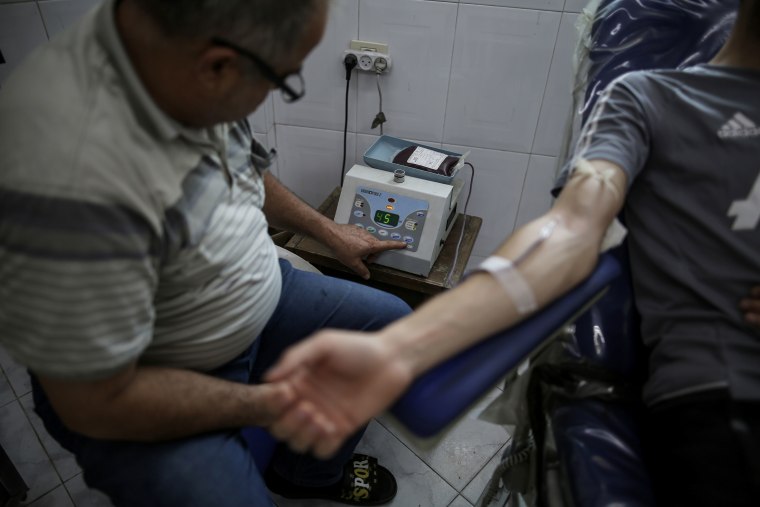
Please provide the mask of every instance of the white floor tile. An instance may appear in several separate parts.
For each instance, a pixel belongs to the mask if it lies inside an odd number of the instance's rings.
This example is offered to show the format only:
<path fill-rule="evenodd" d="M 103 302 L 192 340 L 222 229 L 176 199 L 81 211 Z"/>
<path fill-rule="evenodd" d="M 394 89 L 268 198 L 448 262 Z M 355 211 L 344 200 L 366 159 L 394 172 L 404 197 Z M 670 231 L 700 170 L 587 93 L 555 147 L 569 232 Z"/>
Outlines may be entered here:
<path fill-rule="evenodd" d="M 491 478 L 493 472 L 500 462 L 503 453 L 507 444 L 506 442 L 486 465 L 470 482 L 461 492 L 466 499 L 473 504 L 477 503 L 478 499 L 485 489 Z"/>
<path fill-rule="evenodd" d="M 417 456 L 381 425 L 373 420 L 358 447 L 357 451 L 377 457 L 380 463 L 387 467 L 394 475 L 398 481 L 399 493 L 389 507 L 429 506 L 433 507 L 447 505 L 457 496 L 457 492 Z"/>
<path fill-rule="evenodd" d="M 0 443 L 30 489 L 27 496 L 27 501 L 32 502 L 57 487 L 61 482 L 50 460 L 40 443 L 18 401 L 14 401 L 0 408 Z"/>
<path fill-rule="evenodd" d="M 31 381 L 26 368 L 15 362 L 7 352 L 0 346 L 0 366 L 3 370 L 7 379 L 11 386 L 16 396 L 19 397 L 31 392 Z"/>
<path fill-rule="evenodd" d="M 62 485 L 57 487 L 57 488 L 41 497 L 30 504 L 26 504 L 32 507 L 75 507 L 67 491 L 63 485 Z"/>
<path fill-rule="evenodd" d="M 81 473 L 65 483 L 65 486 L 72 498 L 76 507 L 113 507 L 110 499 L 103 493 L 97 490 L 91 489 L 86 485 Z"/>
<path fill-rule="evenodd" d="M 448 507 L 473 507 L 473 504 L 472 504 L 466 499 L 460 495 L 461 496 L 457 496 L 454 500 Z"/>
<path fill-rule="evenodd" d="M 381 417 L 380 421 L 418 456 L 458 491 L 461 491 L 504 444 L 511 437 L 504 427 L 477 420 L 478 414 L 501 392 L 495 388 L 482 400 L 461 420 L 453 426 L 432 449 L 412 440 L 404 430 L 401 430 L 397 422 L 387 416 Z"/>
<path fill-rule="evenodd" d="M 73 454 L 61 447 L 45 429 L 42 421 L 34 411 L 33 400 L 32 394 L 30 393 L 20 399 L 21 404 L 27 415 L 45 450 L 52 461 L 61 478 L 65 482 L 81 472 Z"/>
<path fill-rule="evenodd" d="M 0 368 L 0 407 L 5 405 L 16 399 L 15 393 L 13 391 L 2 370 Z"/>

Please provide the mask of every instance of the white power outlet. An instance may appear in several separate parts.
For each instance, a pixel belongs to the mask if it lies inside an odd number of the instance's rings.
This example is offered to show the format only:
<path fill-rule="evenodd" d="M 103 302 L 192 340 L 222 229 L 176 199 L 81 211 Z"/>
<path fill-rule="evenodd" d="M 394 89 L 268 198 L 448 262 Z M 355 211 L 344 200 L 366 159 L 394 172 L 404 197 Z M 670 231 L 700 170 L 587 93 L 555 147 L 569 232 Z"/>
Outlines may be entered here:
<path fill-rule="evenodd" d="M 383 74 L 389 72 L 392 64 L 392 61 L 388 51 L 388 45 L 386 44 L 355 40 L 350 42 L 350 48 L 343 53 L 343 59 L 350 54 L 354 55 L 357 59 L 357 68 L 363 71 Z"/>

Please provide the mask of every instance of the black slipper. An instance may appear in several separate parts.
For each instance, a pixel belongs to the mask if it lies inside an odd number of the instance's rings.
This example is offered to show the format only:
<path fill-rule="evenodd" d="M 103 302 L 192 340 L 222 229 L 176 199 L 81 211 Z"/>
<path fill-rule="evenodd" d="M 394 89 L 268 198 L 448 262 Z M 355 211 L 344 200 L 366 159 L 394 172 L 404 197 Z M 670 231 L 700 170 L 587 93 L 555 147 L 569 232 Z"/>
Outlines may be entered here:
<path fill-rule="evenodd" d="M 378 464 L 376 458 L 360 454 L 354 454 L 352 458 L 344 467 L 344 477 L 338 484 L 325 487 L 303 487 L 295 486 L 281 478 L 269 468 L 265 474 L 264 479 L 269 490 L 285 498 L 298 499 L 324 499 L 351 505 L 370 506 L 382 505 L 388 503 L 396 496 L 397 490 L 396 480 L 388 469 Z"/>

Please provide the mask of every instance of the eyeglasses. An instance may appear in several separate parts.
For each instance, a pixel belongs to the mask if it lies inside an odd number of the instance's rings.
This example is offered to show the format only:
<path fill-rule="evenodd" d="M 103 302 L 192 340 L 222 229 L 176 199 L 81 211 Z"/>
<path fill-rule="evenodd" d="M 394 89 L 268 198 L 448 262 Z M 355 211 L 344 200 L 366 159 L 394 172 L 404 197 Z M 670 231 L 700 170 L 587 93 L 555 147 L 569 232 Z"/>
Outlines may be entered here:
<path fill-rule="evenodd" d="M 302 98 L 305 94 L 305 83 L 300 69 L 284 76 L 278 75 L 272 67 L 255 54 L 237 45 L 222 38 L 214 37 L 211 40 L 213 44 L 229 48 L 251 60 L 266 79 L 275 84 L 280 91 L 285 102 L 292 103 Z"/>

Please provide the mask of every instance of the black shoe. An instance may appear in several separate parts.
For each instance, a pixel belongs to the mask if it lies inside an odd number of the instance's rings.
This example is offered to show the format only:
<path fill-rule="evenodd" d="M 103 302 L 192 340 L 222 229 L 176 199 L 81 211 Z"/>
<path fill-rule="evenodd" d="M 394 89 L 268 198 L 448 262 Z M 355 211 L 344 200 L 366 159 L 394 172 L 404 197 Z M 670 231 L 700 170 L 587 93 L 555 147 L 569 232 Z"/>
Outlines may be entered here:
<path fill-rule="evenodd" d="M 333 485 L 322 487 L 308 487 L 296 486 L 277 475 L 270 467 L 264 475 L 264 481 L 270 491 L 285 498 L 296 499 L 324 499 L 351 505 L 371 506 L 382 505 L 390 502 L 397 494 L 397 484 L 395 479 L 388 469 L 378 464 L 376 458 L 360 454 L 354 454 L 352 458 L 344 467 L 344 474 L 342 480 Z"/>

